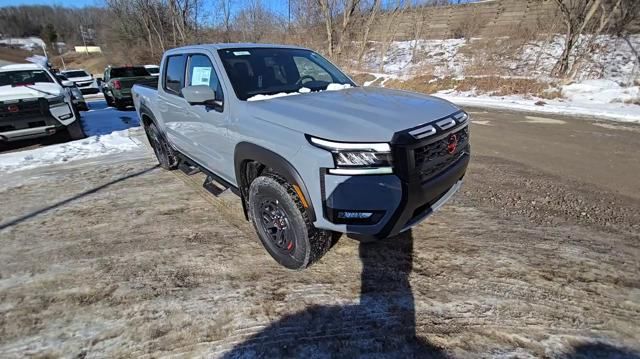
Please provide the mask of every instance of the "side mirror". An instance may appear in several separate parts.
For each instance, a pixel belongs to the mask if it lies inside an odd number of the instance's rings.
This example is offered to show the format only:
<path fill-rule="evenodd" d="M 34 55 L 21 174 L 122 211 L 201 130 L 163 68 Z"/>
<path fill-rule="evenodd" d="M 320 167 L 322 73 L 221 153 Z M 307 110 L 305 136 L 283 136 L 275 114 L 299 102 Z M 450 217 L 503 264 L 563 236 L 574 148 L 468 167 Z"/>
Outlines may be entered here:
<path fill-rule="evenodd" d="M 96 77 L 95 80 L 96 78 L 96 82 L 99 87 L 101 85 L 103 81 L 101 77 Z"/>
<path fill-rule="evenodd" d="M 62 86 L 65 87 L 73 87 L 75 85 L 74 82 L 67 80 L 62 80 L 61 83 Z"/>
<path fill-rule="evenodd" d="M 216 101 L 216 96 L 215 91 L 206 85 L 195 85 L 183 88 L 181 91 L 183 97 L 189 104 L 194 105 L 204 105 L 212 107 L 222 106 L 222 101 Z"/>

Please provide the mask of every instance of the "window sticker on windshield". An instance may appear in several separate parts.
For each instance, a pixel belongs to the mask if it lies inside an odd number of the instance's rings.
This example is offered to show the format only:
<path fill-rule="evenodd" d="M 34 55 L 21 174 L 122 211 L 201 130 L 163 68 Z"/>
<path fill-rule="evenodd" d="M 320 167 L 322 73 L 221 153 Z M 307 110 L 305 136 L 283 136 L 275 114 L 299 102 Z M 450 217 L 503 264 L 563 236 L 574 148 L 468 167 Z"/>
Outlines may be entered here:
<path fill-rule="evenodd" d="M 193 67 L 191 79 L 191 85 L 209 85 L 210 81 L 212 68 L 210 67 Z"/>
<path fill-rule="evenodd" d="M 232 53 L 236 56 L 249 56 L 250 54 L 250 52 L 248 51 L 235 51 Z"/>

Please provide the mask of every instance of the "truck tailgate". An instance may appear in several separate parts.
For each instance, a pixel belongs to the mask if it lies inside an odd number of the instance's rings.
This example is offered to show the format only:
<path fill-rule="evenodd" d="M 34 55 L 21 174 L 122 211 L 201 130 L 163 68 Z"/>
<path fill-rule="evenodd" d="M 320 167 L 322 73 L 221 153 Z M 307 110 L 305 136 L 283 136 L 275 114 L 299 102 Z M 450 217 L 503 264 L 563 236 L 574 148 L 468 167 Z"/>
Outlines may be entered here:
<path fill-rule="evenodd" d="M 126 89 L 130 90 L 134 84 L 142 84 L 156 87 L 157 85 L 158 78 L 153 76 L 147 76 L 143 77 L 134 77 L 116 78 L 115 80 L 120 81 L 121 89 Z"/>

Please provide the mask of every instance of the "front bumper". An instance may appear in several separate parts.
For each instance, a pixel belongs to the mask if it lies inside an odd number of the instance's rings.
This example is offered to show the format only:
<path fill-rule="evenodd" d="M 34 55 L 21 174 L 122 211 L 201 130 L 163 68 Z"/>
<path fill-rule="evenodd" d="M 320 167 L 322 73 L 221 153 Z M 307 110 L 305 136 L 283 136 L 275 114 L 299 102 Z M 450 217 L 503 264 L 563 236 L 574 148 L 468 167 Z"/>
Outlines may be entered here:
<path fill-rule="evenodd" d="M 95 80 L 91 80 L 93 81 L 81 81 L 75 82 L 76 85 L 83 95 L 84 94 L 94 94 L 99 92 L 99 88 L 95 82 Z"/>
<path fill-rule="evenodd" d="M 42 137 L 54 134 L 76 120 L 75 116 L 67 102 L 51 107 L 47 99 L 41 98 L 30 100 L 22 100 L 0 105 L 0 141 L 12 141 Z M 17 106 L 19 109 L 12 111 L 7 111 L 8 106 Z"/>
<path fill-rule="evenodd" d="M 470 158 L 470 154 L 464 154 L 453 165 L 426 182 L 407 182 L 395 175 L 371 176 L 336 176 L 327 174 L 322 175 L 323 195 L 323 217 L 334 225 L 331 229 L 347 233 L 355 239 L 372 240 L 391 237 L 409 229 L 418 224 L 432 214 L 452 197 L 460 189 Z M 366 220 L 361 219 L 345 220 L 339 217 L 339 212 L 358 212 L 373 213 L 370 219 Z"/>
<path fill-rule="evenodd" d="M 447 129 L 433 130 L 433 134 L 427 138 L 416 139 L 411 133 L 416 133 L 415 128 L 396 134 L 392 143 L 394 175 L 354 176 L 341 176 L 328 174 L 326 169 L 321 170 L 321 192 L 324 228 L 346 233 L 357 239 L 370 240 L 391 237 L 409 229 L 424 220 L 451 198 L 460 188 L 470 160 L 470 149 L 467 122 L 456 120 L 455 124 L 448 123 Z M 448 147 L 452 136 L 458 146 Z"/>

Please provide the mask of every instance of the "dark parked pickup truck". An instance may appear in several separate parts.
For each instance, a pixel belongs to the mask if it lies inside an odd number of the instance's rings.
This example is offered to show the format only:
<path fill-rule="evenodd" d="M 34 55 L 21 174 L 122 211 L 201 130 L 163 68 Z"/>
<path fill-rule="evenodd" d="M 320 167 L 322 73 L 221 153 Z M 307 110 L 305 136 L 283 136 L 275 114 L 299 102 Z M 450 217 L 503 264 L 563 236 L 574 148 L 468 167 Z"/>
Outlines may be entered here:
<path fill-rule="evenodd" d="M 212 44 L 173 49 L 166 53 L 162 61 L 158 88 L 134 85 L 134 102 L 152 147 L 162 167 L 169 170 L 180 167 L 189 173 L 199 169 L 209 176 L 203 185 L 215 195 L 229 188 L 241 197 L 247 219 L 251 220 L 265 248 L 284 267 L 301 270 L 320 258 L 334 243 L 335 233 L 343 232 L 364 241 L 393 236 L 418 224 L 450 199 L 460 187 L 470 158 L 468 115 L 454 104 L 438 98 L 416 93 L 380 88 L 358 86 L 335 66 L 314 51 L 290 46 L 246 44 Z"/>
<path fill-rule="evenodd" d="M 102 88 L 107 104 L 121 110 L 130 105 L 133 105 L 131 93 L 131 89 L 134 84 L 140 84 L 156 86 L 157 82 L 157 77 L 153 76 L 142 66 L 135 66 L 113 67 L 110 66 L 105 69 Z"/>

